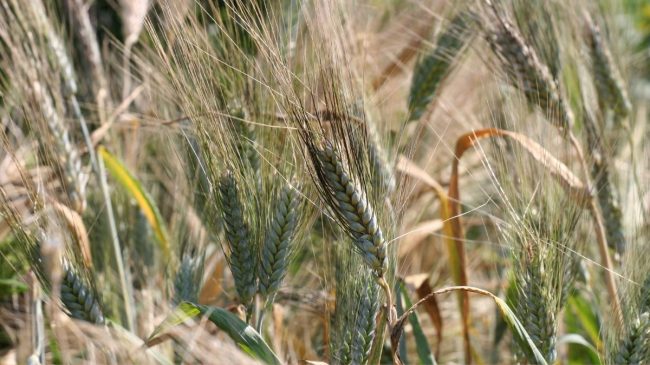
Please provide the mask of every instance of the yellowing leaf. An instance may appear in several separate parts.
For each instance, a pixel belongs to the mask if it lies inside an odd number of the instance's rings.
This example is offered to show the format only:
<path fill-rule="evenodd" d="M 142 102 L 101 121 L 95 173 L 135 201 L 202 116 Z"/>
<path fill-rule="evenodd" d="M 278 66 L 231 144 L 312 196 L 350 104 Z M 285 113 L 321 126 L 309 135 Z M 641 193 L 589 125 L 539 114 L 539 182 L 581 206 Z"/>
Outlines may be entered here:
<path fill-rule="evenodd" d="M 153 201 L 141 185 L 129 172 L 124 165 L 105 148 L 100 145 L 98 152 L 105 164 L 108 170 L 116 181 L 122 185 L 130 195 L 137 203 L 152 228 L 163 253 L 165 260 L 169 261 L 171 258 L 170 244 L 164 222 L 156 206 Z"/>

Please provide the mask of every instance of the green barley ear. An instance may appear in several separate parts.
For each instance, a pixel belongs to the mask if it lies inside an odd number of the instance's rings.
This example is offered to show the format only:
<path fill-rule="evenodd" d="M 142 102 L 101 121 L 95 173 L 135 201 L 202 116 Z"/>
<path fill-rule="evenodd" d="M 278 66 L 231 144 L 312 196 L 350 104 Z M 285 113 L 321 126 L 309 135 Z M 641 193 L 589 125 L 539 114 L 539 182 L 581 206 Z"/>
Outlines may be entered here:
<path fill-rule="evenodd" d="M 85 283 L 74 269 L 69 262 L 64 261 L 63 268 L 63 273 L 60 285 L 60 292 L 61 300 L 65 308 L 69 313 L 71 317 L 97 324 L 103 324 L 105 320 L 97 295 L 94 289 Z"/>
<path fill-rule="evenodd" d="M 59 177 L 69 205 L 78 212 L 82 212 L 85 207 L 87 175 L 84 171 L 80 154 L 73 136 L 73 129 L 67 119 L 72 117 L 79 121 L 83 120 L 75 95 L 77 87 L 74 77 L 74 70 L 58 32 L 41 1 L 26 3 L 11 1 L 4 3 L 0 10 L 0 28 L 8 30 L 0 43 L 0 53 L 4 54 L 0 62 L 0 67 L 7 72 L 7 78 L 10 82 L 11 91 L 3 96 L 3 102 L 7 107 L 21 112 L 27 130 L 35 134 L 39 134 L 37 140 L 46 160 Z"/>
<path fill-rule="evenodd" d="M 355 246 L 361 254 L 364 261 L 374 272 L 378 278 L 382 278 L 388 269 L 387 250 L 387 245 L 381 229 L 378 224 L 378 220 L 364 190 L 355 182 L 333 147 L 328 145 L 321 149 L 315 146 L 310 146 L 309 150 L 320 184 L 319 189 L 322 197 L 327 203 L 337 218 L 338 223 L 343 227 L 345 232 L 352 238 Z"/>
<path fill-rule="evenodd" d="M 51 144 L 44 145 L 43 148 L 48 151 L 52 158 L 52 162 L 62 181 L 64 189 L 73 208 L 78 212 L 84 211 L 86 204 L 86 200 L 85 192 L 87 179 L 77 147 L 72 140 L 67 126 L 64 121 L 63 117 L 57 112 L 49 95 L 38 82 L 35 82 L 32 87 L 35 97 L 39 104 L 42 115 L 42 120 L 46 123 L 48 131 L 50 135 L 47 139 Z"/>
<path fill-rule="evenodd" d="M 623 270 L 630 279 L 622 288 L 624 322 L 622 326 L 610 325 L 604 327 L 606 336 L 610 331 L 611 336 L 606 347 L 607 361 L 611 364 L 645 364 L 650 363 L 650 275 L 647 271 L 647 245 L 642 242 L 638 242 L 630 246 L 630 251 L 623 261 Z"/>
<path fill-rule="evenodd" d="M 601 34 L 600 28 L 587 14 L 586 19 L 586 42 L 589 47 L 594 78 L 599 104 L 602 108 L 609 108 L 613 110 L 618 120 L 622 120 L 630 114 L 632 106 L 626 91 L 625 84 L 613 59 L 608 45 Z"/>
<path fill-rule="evenodd" d="M 600 206 L 605 224 L 605 228 L 608 245 L 621 255 L 626 249 L 626 242 L 622 220 L 623 219 L 616 187 L 612 182 L 612 177 L 610 173 L 610 166 L 612 166 L 611 158 L 606 152 L 603 142 L 603 133 L 599 132 L 597 124 L 589 111 L 585 110 L 582 118 L 587 138 L 587 144 L 592 158 L 591 167 L 591 177 L 596 188 L 598 201 Z"/>
<path fill-rule="evenodd" d="M 500 199 L 496 213 L 504 218 L 498 227 L 502 243 L 511 250 L 512 273 L 514 280 L 514 293 L 509 304 L 536 346 L 549 364 L 557 358 L 556 347 L 559 315 L 573 289 L 586 239 L 577 235 L 582 229 L 582 209 L 572 202 L 571 198 L 547 171 L 541 170 L 520 145 L 495 142 L 486 159 L 496 173 L 493 179 Z M 534 128 L 544 132 L 543 126 L 533 124 L 515 125 L 526 129 L 526 134 L 531 135 Z M 529 111 L 508 107 L 506 111 L 513 113 L 512 120 L 520 120 L 518 112 L 525 114 Z M 535 362 L 535 358 L 529 358 L 529 362 Z"/>
<path fill-rule="evenodd" d="M 360 259 L 357 255 L 353 255 L 345 246 L 339 243 L 336 250 L 337 257 L 335 266 L 336 296 L 335 309 L 332 320 L 332 331 L 330 347 L 331 362 L 335 364 L 366 364 L 375 335 L 376 327 L 376 318 L 379 311 L 381 301 L 380 294 L 380 289 L 373 277 L 372 272 L 361 265 Z"/>
<path fill-rule="evenodd" d="M 286 185 L 281 190 L 277 197 L 272 204 L 274 208 L 270 222 L 266 229 L 266 234 L 261 251 L 260 257 L 259 290 L 260 294 L 272 302 L 273 298 L 286 274 L 295 235 L 300 216 L 299 204 L 300 200 L 298 191 L 292 186 Z"/>
<path fill-rule="evenodd" d="M 420 118 L 436 95 L 437 91 L 445 77 L 450 74 L 472 38 L 475 14 L 467 11 L 459 11 L 449 22 L 437 37 L 434 48 L 417 62 L 414 69 L 408 98 L 409 120 L 416 120 Z"/>
<path fill-rule="evenodd" d="M 257 290 L 256 271 L 257 265 L 257 251 L 251 236 L 251 233 L 241 200 L 235 178 L 231 172 L 227 172 L 220 178 L 219 185 L 220 201 L 228 251 L 228 260 L 235 284 L 241 303 L 248 307 L 251 305 L 255 294 Z"/>
<path fill-rule="evenodd" d="M 542 62 L 547 65 L 551 75 L 554 80 L 560 80 L 562 67 L 561 60 L 561 47 L 563 44 L 559 36 L 564 29 L 560 28 L 564 25 L 557 21 L 553 14 L 567 10 L 561 8 L 559 3 L 544 1 L 514 0 L 512 4 L 513 19 L 521 31 L 521 35 L 536 53 Z"/>
<path fill-rule="evenodd" d="M 253 172 L 259 172 L 260 166 L 260 162 L 259 153 L 256 148 L 257 142 L 257 137 L 253 125 L 248 122 L 248 114 L 245 108 L 238 103 L 233 103 L 228 109 L 228 119 L 236 137 L 237 151 L 241 159 L 250 166 Z"/>
<path fill-rule="evenodd" d="M 572 111 L 560 91 L 547 66 L 541 62 L 534 49 L 528 45 L 514 25 L 509 21 L 505 15 L 499 14 L 494 25 L 487 26 L 487 40 L 505 72 L 508 79 L 512 86 L 521 90 L 525 96 L 529 104 L 538 106 L 549 118 L 551 123 L 558 128 L 561 132 L 566 134 L 572 127 L 574 119 Z"/>
<path fill-rule="evenodd" d="M 182 257 L 180 265 L 174 279 L 174 290 L 173 303 L 178 304 L 184 301 L 188 301 L 194 303 L 198 302 L 199 293 L 202 286 L 202 279 L 204 264 L 204 255 L 198 255 L 195 256 L 189 253 L 184 253 Z"/>

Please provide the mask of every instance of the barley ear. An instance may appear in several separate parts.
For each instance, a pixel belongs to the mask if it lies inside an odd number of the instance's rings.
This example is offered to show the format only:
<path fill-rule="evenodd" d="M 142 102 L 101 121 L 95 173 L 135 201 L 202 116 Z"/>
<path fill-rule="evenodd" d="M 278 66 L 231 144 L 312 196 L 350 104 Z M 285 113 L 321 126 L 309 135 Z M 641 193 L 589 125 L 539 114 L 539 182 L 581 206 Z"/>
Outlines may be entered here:
<path fill-rule="evenodd" d="M 364 283 L 361 283 L 358 295 L 355 299 L 359 302 L 354 323 L 354 330 L 351 349 L 352 359 L 352 364 L 365 364 L 367 363 L 371 348 L 375 336 L 376 324 L 376 317 L 379 311 L 379 287 L 374 281 L 368 280 Z"/>
<path fill-rule="evenodd" d="M 275 208 L 270 223 L 266 230 L 266 234 L 260 256 L 259 289 L 260 294 L 272 301 L 272 297 L 278 289 L 286 273 L 289 261 L 291 248 L 298 222 L 300 218 L 298 192 L 292 186 L 285 186 L 281 190 L 279 195 L 274 204 Z"/>
<path fill-rule="evenodd" d="M 185 301 L 196 303 L 198 302 L 198 298 L 202 283 L 203 267 L 203 257 L 194 257 L 187 253 L 182 256 L 181 262 L 174 281 L 174 294 L 173 301 L 175 305 Z"/>
<path fill-rule="evenodd" d="M 619 70 L 614 62 L 607 43 L 603 38 L 599 27 L 591 20 L 589 16 L 586 16 L 587 23 L 586 30 L 587 43 L 589 47 L 595 84 L 599 102 L 601 108 L 606 107 L 611 108 L 615 113 L 619 120 L 626 118 L 630 114 L 632 107 L 625 86 Z"/>
<path fill-rule="evenodd" d="M 220 199 L 228 251 L 228 260 L 235 284 L 241 303 L 248 307 L 252 304 L 253 299 L 257 289 L 256 274 L 256 253 L 249 227 L 246 221 L 236 182 L 231 172 L 226 172 L 221 178 L 219 184 Z"/>
<path fill-rule="evenodd" d="M 591 115 L 586 110 L 583 122 L 586 133 L 588 145 L 592 157 L 591 176 L 595 186 L 597 193 L 598 202 L 600 206 L 605 224 L 605 228 L 608 245 L 621 255 L 626 250 L 626 241 L 622 221 L 622 212 L 620 208 L 618 196 L 611 180 L 610 169 L 611 163 L 603 145 L 602 134 L 598 131 L 597 126 Z"/>
<path fill-rule="evenodd" d="M 561 94 L 559 88 L 546 65 L 542 63 L 532 47 L 530 47 L 512 23 L 504 17 L 500 17 L 495 27 L 488 31 L 488 41 L 493 51 L 497 56 L 511 84 L 523 92 L 529 104 L 538 106 L 549 118 L 551 123 L 564 134 L 568 133 L 573 125 L 574 117 L 569 105 Z"/>
<path fill-rule="evenodd" d="M 374 272 L 378 278 L 382 278 L 388 269 L 387 250 L 387 245 L 373 209 L 365 193 L 353 180 L 345 168 L 341 159 L 330 145 L 322 149 L 313 151 L 318 165 L 317 172 L 320 180 L 323 184 L 322 191 L 326 200 L 349 236 L 353 239 L 354 246 L 358 249 L 364 261 Z"/>
<path fill-rule="evenodd" d="M 623 329 L 624 333 L 620 340 L 618 348 L 611 356 L 612 362 L 618 364 L 643 364 L 650 363 L 650 276 L 647 276 L 642 286 L 640 296 L 638 300 L 638 307 L 636 310 L 636 315 L 632 316 L 630 323 Z"/>
<path fill-rule="evenodd" d="M 86 285 L 68 262 L 64 262 L 63 267 L 63 272 L 60 290 L 61 300 L 65 308 L 69 313 L 71 317 L 97 324 L 103 324 L 105 320 L 101 307 L 97 299 L 97 295 L 92 288 Z"/>

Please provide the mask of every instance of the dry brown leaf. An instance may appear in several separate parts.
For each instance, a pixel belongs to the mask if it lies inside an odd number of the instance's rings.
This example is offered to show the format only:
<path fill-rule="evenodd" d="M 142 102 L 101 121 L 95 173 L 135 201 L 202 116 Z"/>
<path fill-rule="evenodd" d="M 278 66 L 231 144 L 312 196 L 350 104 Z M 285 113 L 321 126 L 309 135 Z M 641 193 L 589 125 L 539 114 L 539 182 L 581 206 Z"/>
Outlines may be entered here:
<path fill-rule="evenodd" d="M 209 277 L 205 282 L 203 286 L 199 295 L 199 303 L 202 304 L 208 305 L 214 302 L 218 298 L 221 293 L 222 289 L 222 284 L 223 276 L 225 265 L 225 260 L 222 254 L 221 256 L 215 256 L 216 261 L 212 273 Z"/>
<path fill-rule="evenodd" d="M 50 202 L 55 213 L 62 219 L 63 219 L 66 225 L 81 253 L 84 263 L 87 268 L 92 267 L 92 257 L 90 245 L 86 228 L 82 218 L 77 212 L 58 202 L 52 200 Z"/>

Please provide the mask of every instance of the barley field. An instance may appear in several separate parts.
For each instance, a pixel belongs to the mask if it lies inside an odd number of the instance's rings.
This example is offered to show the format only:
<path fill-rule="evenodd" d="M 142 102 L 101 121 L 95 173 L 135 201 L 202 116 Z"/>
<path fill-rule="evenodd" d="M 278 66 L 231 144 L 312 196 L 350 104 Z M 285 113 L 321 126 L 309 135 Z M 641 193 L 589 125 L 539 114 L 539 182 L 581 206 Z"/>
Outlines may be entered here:
<path fill-rule="evenodd" d="M 650 364 L 650 109 L 650 0 L 0 0 L 0 364 L 331 364 Z"/>

